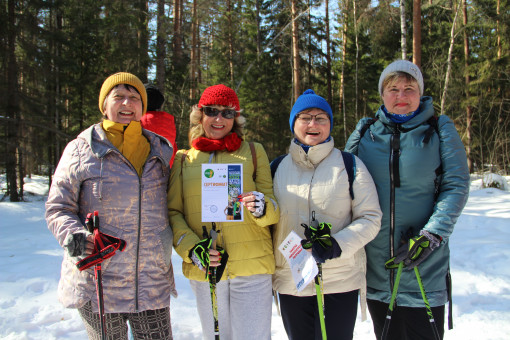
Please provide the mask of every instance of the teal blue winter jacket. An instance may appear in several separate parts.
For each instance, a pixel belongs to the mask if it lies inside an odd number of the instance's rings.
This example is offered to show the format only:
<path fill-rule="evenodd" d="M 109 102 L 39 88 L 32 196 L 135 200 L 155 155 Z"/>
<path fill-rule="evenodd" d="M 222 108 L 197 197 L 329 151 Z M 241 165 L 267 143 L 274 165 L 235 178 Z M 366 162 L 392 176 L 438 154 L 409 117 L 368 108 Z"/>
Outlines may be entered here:
<path fill-rule="evenodd" d="M 381 228 L 377 237 L 366 246 L 368 263 L 367 272 L 368 298 L 389 303 L 396 270 L 385 270 L 385 263 L 397 250 L 404 235 L 410 231 L 414 237 L 423 229 L 442 237 L 441 245 L 419 267 L 425 289 L 431 306 L 442 306 L 448 301 L 446 276 L 449 268 L 449 253 L 448 241 L 455 224 L 467 201 L 469 190 L 469 174 L 465 150 L 452 120 L 443 115 L 436 120 L 439 134 L 428 120 L 435 115 L 431 97 L 421 97 L 420 113 L 404 124 L 397 124 L 388 119 L 380 107 L 376 114 L 376 120 L 360 138 L 360 131 L 370 118 L 363 118 L 349 138 L 345 150 L 354 153 L 365 163 L 375 182 L 383 215 Z M 413 270 L 403 270 L 398 291 L 397 304 L 401 306 L 422 307 L 423 303 L 418 284 Z M 399 148 L 391 159 L 391 147 L 390 143 L 392 134 L 400 136 Z M 392 183 L 396 184 L 397 176 L 400 181 L 400 186 L 395 187 L 394 202 L 390 198 Z M 391 161 L 398 158 L 398 177 L 396 170 L 391 171 Z M 394 203 L 394 223 L 390 223 L 392 216 L 392 203 Z M 436 196 L 436 182 L 438 191 Z"/>

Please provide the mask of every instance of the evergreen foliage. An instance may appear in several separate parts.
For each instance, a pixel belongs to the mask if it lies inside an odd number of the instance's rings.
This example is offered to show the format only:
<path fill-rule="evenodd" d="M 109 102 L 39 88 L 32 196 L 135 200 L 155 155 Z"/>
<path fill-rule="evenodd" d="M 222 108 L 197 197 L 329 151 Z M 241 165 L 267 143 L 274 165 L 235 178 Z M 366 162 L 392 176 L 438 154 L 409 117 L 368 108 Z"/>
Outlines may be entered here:
<path fill-rule="evenodd" d="M 155 82 L 157 1 L 89 0 L 14 1 L 2 0 L 0 19 L 5 24 L 0 26 L 0 72 L 1 126 L 0 171 L 7 173 L 11 199 L 22 199 L 21 180 L 24 175 L 45 174 L 51 177 L 65 145 L 81 131 L 101 119 L 97 101 L 100 86 L 107 76 L 118 71 L 132 72 L 145 81 Z M 190 110 L 206 87 L 221 83 L 236 89 L 247 122 L 246 139 L 261 142 L 271 159 L 286 152 L 291 137 L 288 119 L 293 100 L 291 5 L 289 0 L 175 0 L 164 2 L 165 66 L 164 92 L 167 99 L 164 109 L 176 117 L 178 147 L 188 148 L 187 134 Z M 398 2 L 387 0 L 375 2 L 367 0 L 356 1 L 356 18 L 353 11 L 353 2 L 348 0 L 330 1 L 331 72 L 327 72 L 324 0 L 296 0 L 298 14 L 301 91 L 310 88 L 327 99 L 329 78 L 332 84 L 334 123 L 332 134 L 339 149 L 345 144 L 344 129 L 348 137 L 360 117 L 372 116 L 381 102 L 377 87 L 379 75 L 385 66 L 400 56 L 400 11 Z M 475 170 L 508 173 L 510 169 L 510 62 L 509 58 L 510 16 L 508 0 L 473 0 L 467 2 L 468 23 L 465 27 L 457 18 L 452 55 L 452 66 L 446 98 L 444 112 L 454 120 L 461 136 L 466 140 L 468 126 L 466 107 L 472 108 L 470 151 Z M 435 108 L 439 113 L 444 90 L 451 31 L 457 8 L 463 1 L 422 1 L 422 67 L 425 83 L 425 94 L 433 97 Z M 197 48 L 195 77 L 190 79 L 194 5 L 197 10 Z M 412 51 L 412 1 L 406 0 L 407 51 Z M 468 37 L 470 52 L 466 63 L 462 38 L 465 31 Z M 340 96 L 342 68 L 345 103 Z M 345 52 L 341 32 L 346 27 Z M 339 107 L 345 107 L 345 124 Z"/>

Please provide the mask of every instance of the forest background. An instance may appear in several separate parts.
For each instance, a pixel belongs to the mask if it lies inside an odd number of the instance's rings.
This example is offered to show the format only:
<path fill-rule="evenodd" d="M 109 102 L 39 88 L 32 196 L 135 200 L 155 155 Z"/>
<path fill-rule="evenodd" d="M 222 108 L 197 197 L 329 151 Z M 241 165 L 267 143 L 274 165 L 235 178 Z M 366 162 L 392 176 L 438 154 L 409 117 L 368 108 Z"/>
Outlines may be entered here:
<path fill-rule="evenodd" d="M 507 0 L 410 0 L 406 1 L 328 0 L 102 0 L 1 0 L 0 21 L 0 103 L 0 172 L 7 174 L 8 196 L 12 202 L 23 200 L 23 178 L 35 174 L 51 177 L 66 144 L 87 127 L 101 120 L 97 102 L 100 86 L 106 77 L 118 71 L 133 72 L 145 82 L 152 82 L 162 89 L 167 99 L 164 110 L 176 116 L 178 148 L 188 148 L 187 134 L 190 110 L 206 87 L 220 83 L 236 89 L 247 121 L 247 139 L 264 144 L 270 160 L 286 151 L 291 137 L 288 120 L 290 110 L 297 96 L 309 88 L 327 99 L 333 108 L 334 124 L 332 133 L 337 147 L 342 149 L 360 117 L 373 116 L 381 101 L 377 87 L 379 76 L 386 65 L 398 58 L 409 59 L 421 67 L 425 82 L 425 94 L 433 97 L 436 114 L 446 114 L 453 119 L 465 145 L 471 172 L 492 171 L 507 175 L 510 171 L 510 67 L 508 50 L 510 38 L 510 7 Z"/>

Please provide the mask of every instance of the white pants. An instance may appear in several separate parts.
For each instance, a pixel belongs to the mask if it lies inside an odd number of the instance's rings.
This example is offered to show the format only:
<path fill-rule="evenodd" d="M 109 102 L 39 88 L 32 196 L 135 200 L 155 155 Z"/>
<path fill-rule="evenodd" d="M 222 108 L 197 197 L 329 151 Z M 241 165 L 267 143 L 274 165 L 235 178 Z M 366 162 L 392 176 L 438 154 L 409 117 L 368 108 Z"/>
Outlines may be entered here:
<path fill-rule="evenodd" d="M 271 340 L 272 299 L 272 279 L 270 274 L 261 274 L 220 281 L 216 286 L 220 340 Z M 214 340 L 214 322 L 212 310 L 211 296 L 208 282 L 190 280 L 191 287 L 196 297 L 197 307 L 201 322 L 204 340 Z"/>

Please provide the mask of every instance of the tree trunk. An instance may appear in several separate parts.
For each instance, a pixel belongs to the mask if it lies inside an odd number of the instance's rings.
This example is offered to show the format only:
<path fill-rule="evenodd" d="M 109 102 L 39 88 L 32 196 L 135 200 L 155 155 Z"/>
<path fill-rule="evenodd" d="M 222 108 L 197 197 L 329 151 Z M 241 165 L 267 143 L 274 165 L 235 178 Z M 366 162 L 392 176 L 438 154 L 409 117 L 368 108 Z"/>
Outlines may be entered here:
<path fill-rule="evenodd" d="M 468 103 L 466 107 L 466 150 L 468 165 L 470 173 L 474 172 L 473 171 L 473 161 L 471 155 L 472 133 L 472 108 L 470 104 L 470 93 L 469 89 L 470 85 L 469 66 L 470 54 L 469 42 L 467 28 L 468 21 L 467 8 L 467 1 L 463 0 L 463 22 L 464 28 L 463 32 L 464 40 L 464 52 L 465 66 L 464 70 L 465 74 L 465 90 L 466 102 Z"/>
<path fill-rule="evenodd" d="M 326 41 L 327 47 L 326 52 L 327 72 L 326 77 L 327 75 L 327 97 L 328 103 L 332 104 L 332 95 L 331 62 L 331 52 L 330 48 L 331 44 L 330 39 L 330 35 L 329 12 L 329 0 L 325 0 L 325 13 L 326 19 L 325 17 L 326 33 Z"/>
<path fill-rule="evenodd" d="M 201 66 L 200 68 L 201 62 L 201 47 L 200 49 L 201 44 L 200 25 L 200 19 L 198 16 L 198 8 L 197 10 L 197 22 L 196 26 L 197 26 L 196 47 L 196 60 L 197 70 L 196 74 L 197 80 L 197 84 L 195 96 L 199 96 L 200 94 L 199 87 L 198 89 L 198 84 L 202 83 L 202 79 Z"/>
<path fill-rule="evenodd" d="M 148 13 L 149 15 L 148 1 L 143 0 L 139 0 L 139 17 L 138 40 L 138 48 L 140 52 L 138 59 L 138 63 L 137 72 L 142 82 L 147 82 L 148 78 L 149 42 L 149 33 L 148 28 L 149 22 Z"/>
<path fill-rule="evenodd" d="M 193 0 L 192 7 L 192 38 L 190 50 L 190 86 L 189 99 L 193 101 L 197 88 L 197 77 L 196 73 L 197 67 L 197 49 L 198 49 L 197 45 L 198 25 L 197 4 L 197 0 Z"/>
<path fill-rule="evenodd" d="M 356 0 L 353 0 L 353 10 L 354 20 L 355 42 L 356 47 L 355 68 L 355 119 L 356 123 L 359 119 L 358 118 L 358 98 L 359 100 L 358 93 L 358 71 L 359 49 L 358 35 L 357 20 L 357 11 Z"/>
<path fill-rule="evenodd" d="M 255 0 L 256 8 L 256 12 L 257 30 L 257 34 L 256 39 L 257 39 L 256 43 L 257 49 L 257 60 L 259 60 L 259 56 L 261 52 L 261 31 L 260 24 L 261 26 L 260 6 L 260 0 Z"/>
<path fill-rule="evenodd" d="M 413 0 L 413 63 L 417 65 L 421 69 L 421 0 Z"/>
<path fill-rule="evenodd" d="M 62 92 L 60 78 L 60 61 L 54 59 L 53 63 L 55 68 L 54 67 L 55 91 L 55 96 L 53 104 L 54 110 L 54 120 L 55 126 L 58 130 L 62 130 L 62 118 L 60 113 L 61 99 Z M 58 161 L 60 159 L 62 148 L 59 137 L 55 135 L 54 139 L 55 151 L 55 159 Z M 63 17 L 61 11 L 57 9 L 56 24 L 56 30 L 60 33 L 62 33 L 63 25 Z M 56 57 L 56 59 L 60 59 L 61 52 L 62 46 L 60 42 L 55 42 L 55 49 L 54 53 Z M 56 162 L 55 166 L 58 164 Z"/>
<path fill-rule="evenodd" d="M 347 124 L 345 102 L 345 80 L 344 82 L 345 74 L 345 62 L 347 54 L 346 50 L 347 46 L 347 17 L 349 0 L 343 2 L 344 7 L 342 11 L 342 58 L 340 82 L 339 97 L 339 101 L 340 103 L 339 108 L 339 112 L 343 112 L 343 124 L 344 146 L 347 141 Z"/>
<path fill-rule="evenodd" d="M 307 46 L 308 58 L 307 71 L 305 87 L 306 88 L 310 87 L 312 82 L 313 62 L 313 52 L 311 47 L 313 43 L 312 33 L 311 30 L 308 30 L 308 42 Z M 312 18 L 311 11 L 308 11 L 308 16 L 307 18 L 309 27 L 311 27 L 312 22 Z M 312 0 L 308 0 L 308 4 L 309 8 L 312 6 L 311 2 L 313 1 Z"/>
<path fill-rule="evenodd" d="M 294 102 L 298 98 L 301 93 L 300 84 L 300 76 L 299 53 L 299 47 L 298 42 L 299 44 L 297 13 L 296 0 L 291 0 L 292 27 L 292 57 L 293 61 L 292 65 L 293 71 L 293 90 Z"/>
<path fill-rule="evenodd" d="M 445 77 L 445 82 L 443 92 L 441 99 L 441 108 L 440 115 L 444 114 L 444 109 L 446 98 L 449 81 L 450 76 L 451 72 L 452 57 L 455 38 L 455 28 L 458 15 L 460 7 L 462 7 L 458 4 L 454 19 L 452 25 L 451 33 L 450 38 L 450 44 L 448 54 L 447 65 L 447 69 Z"/>
<path fill-rule="evenodd" d="M 402 59 L 406 60 L 407 58 L 407 54 L 406 43 L 407 45 L 406 38 L 407 34 L 406 33 L 406 28 L 405 9 L 405 5 L 404 0 L 400 0 L 400 10 L 401 30 L 401 45 Z"/>
<path fill-rule="evenodd" d="M 182 57 L 182 50 L 181 27 L 181 0 L 174 0 L 174 23 L 173 52 L 173 66 L 174 68 L 180 65 Z"/>
<path fill-rule="evenodd" d="M 8 192 L 11 202 L 16 202 L 21 201 L 18 192 L 16 169 L 16 151 L 18 143 L 18 121 L 19 117 L 18 94 L 17 72 L 16 51 L 16 31 L 15 0 L 8 0 L 8 24 L 7 22 L 8 32 L 7 41 L 8 49 L 7 53 L 8 59 L 7 82 L 7 102 L 6 113 L 8 118 L 7 123 L 6 160 L 6 176 Z"/>
<path fill-rule="evenodd" d="M 165 63 L 166 53 L 167 35 L 165 21 L 165 0 L 157 0 L 157 26 L 156 49 L 156 83 L 158 88 L 164 93 L 165 87 L 166 74 Z"/>
<path fill-rule="evenodd" d="M 500 14 L 500 0 L 497 0 L 497 22 L 496 26 L 497 40 L 497 56 L 498 60 L 500 60 L 502 56 L 502 46 L 501 41 L 500 22 L 500 18 L 499 20 Z"/>
<path fill-rule="evenodd" d="M 235 86 L 234 81 L 234 49 L 233 36 L 232 32 L 233 30 L 232 13 L 232 9 L 231 0 L 227 0 L 227 9 L 228 31 L 228 49 L 230 76 L 230 84 L 232 87 Z"/>

